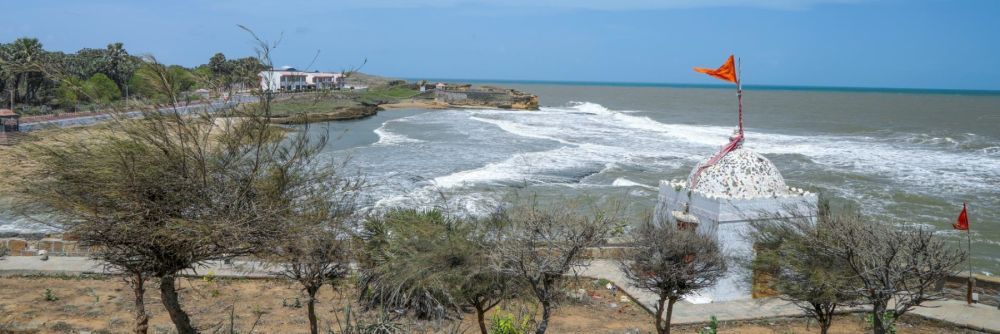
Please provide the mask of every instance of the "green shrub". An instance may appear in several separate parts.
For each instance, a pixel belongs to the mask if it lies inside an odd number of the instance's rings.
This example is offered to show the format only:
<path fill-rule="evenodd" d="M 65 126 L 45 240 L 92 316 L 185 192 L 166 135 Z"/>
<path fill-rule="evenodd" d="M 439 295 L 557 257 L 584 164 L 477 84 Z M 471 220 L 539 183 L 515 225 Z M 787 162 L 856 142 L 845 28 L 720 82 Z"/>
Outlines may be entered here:
<path fill-rule="evenodd" d="M 60 82 L 56 90 L 56 97 L 59 105 L 67 109 L 75 107 L 79 103 L 80 99 L 78 92 L 84 85 L 79 79 L 71 78 L 64 82 Z"/>
<path fill-rule="evenodd" d="M 45 301 L 53 302 L 59 300 L 59 297 L 55 295 L 52 289 L 46 288 L 44 293 L 43 296 Z"/>
<path fill-rule="evenodd" d="M 894 334 L 898 332 L 895 326 L 895 317 L 893 311 L 888 311 L 883 314 L 882 319 L 882 323 L 887 324 L 887 328 L 888 333 Z M 865 316 L 865 321 L 868 327 L 874 327 L 874 320 L 873 315 L 870 313 Z"/>
<path fill-rule="evenodd" d="M 91 99 L 95 101 L 93 102 L 106 103 L 117 100 L 121 98 L 121 92 L 113 80 L 112 80 L 102 73 L 92 75 L 94 76 L 87 80 L 86 86 Z"/>
<path fill-rule="evenodd" d="M 707 326 L 703 328 L 699 331 L 699 334 L 717 334 L 718 326 L 718 322 L 716 316 L 712 315 L 709 322 L 708 326 Z"/>
<path fill-rule="evenodd" d="M 522 334 L 530 332 L 530 319 L 526 318 L 521 318 L 519 319 L 510 313 L 506 313 L 499 311 L 492 316 L 489 332 L 495 334 Z"/>

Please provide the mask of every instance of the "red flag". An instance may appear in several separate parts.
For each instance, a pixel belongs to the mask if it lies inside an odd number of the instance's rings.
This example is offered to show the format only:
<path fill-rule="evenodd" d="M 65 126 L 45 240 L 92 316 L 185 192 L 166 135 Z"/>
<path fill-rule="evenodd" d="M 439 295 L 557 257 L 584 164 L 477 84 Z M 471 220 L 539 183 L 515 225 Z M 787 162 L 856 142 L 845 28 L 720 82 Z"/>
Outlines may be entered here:
<path fill-rule="evenodd" d="M 694 70 L 701 73 L 704 73 L 722 80 L 737 83 L 738 79 L 737 78 L 736 68 L 733 55 L 730 55 L 726 63 L 725 63 L 717 69 L 701 68 L 695 67 Z"/>
<path fill-rule="evenodd" d="M 963 203 L 963 209 L 960 214 L 957 220 L 957 223 L 952 225 L 954 228 L 958 230 L 968 230 L 969 228 L 969 221 L 968 223 L 966 204 Z"/>

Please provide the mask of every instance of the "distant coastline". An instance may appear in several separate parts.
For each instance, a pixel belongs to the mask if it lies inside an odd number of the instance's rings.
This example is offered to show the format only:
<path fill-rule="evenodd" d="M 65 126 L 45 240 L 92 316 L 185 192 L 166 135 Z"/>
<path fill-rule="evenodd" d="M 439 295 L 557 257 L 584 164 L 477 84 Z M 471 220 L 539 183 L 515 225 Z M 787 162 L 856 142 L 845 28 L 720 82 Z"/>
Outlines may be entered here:
<path fill-rule="evenodd" d="M 748 84 L 743 86 L 746 90 L 789 91 L 811 91 L 865 93 L 931 94 L 954 95 L 983 95 L 987 96 L 1000 95 L 1000 90 L 966 89 L 920 88 L 861 87 L 825 86 L 770 85 L 754 85 Z M 732 85 L 718 84 L 672 83 L 632 82 L 571 81 L 547 80 L 526 80 L 492 79 L 437 78 L 429 79 L 423 78 L 423 80 L 436 81 L 461 82 L 480 84 L 488 83 L 503 84 L 550 85 L 591 86 L 632 87 L 692 88 L 721 89 L 732 89 Z M 416 79 L 406 78 L 406 80 L 418 80 Z"/>

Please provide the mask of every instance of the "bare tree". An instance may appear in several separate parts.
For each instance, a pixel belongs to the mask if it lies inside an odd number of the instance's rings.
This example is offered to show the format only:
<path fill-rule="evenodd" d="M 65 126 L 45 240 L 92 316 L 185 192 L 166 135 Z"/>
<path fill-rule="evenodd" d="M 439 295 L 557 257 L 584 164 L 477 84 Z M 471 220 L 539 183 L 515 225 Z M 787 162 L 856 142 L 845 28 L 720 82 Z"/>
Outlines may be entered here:
<path fill-rule="evenodd" d="M 313 185 L 303 189 L 306 193 L 289 198 L 287 212 L 288 227 L 282 235 L 283 240 L 268 258 L 276 262 L 280 269 L 278 274 L 299 283 L 307 296 L 307 312 L 311 334 L 319 333 L 318 319 L 315 311 L 316 295 L 325 284 L 335 285 L 348 274 L 350 263 L 350 230 L 346 223 L 355 211 L 357 204 L 357 197 L 364 184 L 362 178 L 344 178 L 336 175 L 334 166 L 321 165 L 310 168 L 313 172 L 301 174 L 313 176 L 308 183 Z"/>
<path fill-rule="evenodd" d="M 573 203 L 557 203 L 543 208 L 535 197 L 500 212 L 494 222 L 498 241 L 492 249 L 493 263 L 502 272 L 516 278 L 526 286 L 542 306 L 542 317 L 536 328 L 536 334 L 545 333 L 560 293 L 567 279 L 567 275 L 590 264 L 584 252 L 587 248 L 601 246 L 620 226 L 616 210 L 609 212 L 597 210 L 588 210 Z M 597 211 L 590 214 L 585 211 Z"/>
<path fill-rule="evenodd" d="M 149 276 L 158 280 L 161 300 L 178 332 L 184 334 L 198 332 L 180 303 L 175 279 L 181 272 L 196 268 L 205 262 L 268 251 L 275 238 L 286 230 L 288 201 L 310 186 L 309 168 L 326 140 L 311 139 L 304 131 L 291 136 L 269 125 L 271 95 L 257 90 L 258 103 L 217 110 L 194 109 L 181 103 L 173 77 L 166 67 L 149 58 L 151 80 L 163 94 L 170 97 L 168 105 L 147 106 L 138 119 L 120 112 L 106 127 L 107 133 L 97 133 L 87 140 L 30 148 L 40 161 L 33 186 L 24 191 L 26 202 L 51 210 L 59 228 L 78 237 L 85 244 L 96 246 L 95 257 L 131 275 L 137 306 L 141 305 L 142 282 Z M 144 312 L 138 308 L 136 333 L 145 331 Z M 261 63 L 269 63 L 267 43 L 261 43 Z"/>
<path fill-rule="evenodd" d="M 671 225 L 657 226 L 647 221 L 631 233 L 631 240 L 634 245 L 632 249 L 624 255 L 620 262 L 620 267 L 631 285 L 657 295 L 655 327 L 660 334 L 669 334 L 674 304 L 683 296 L 713 286 L 726 272 L 727 266 L 726 259 L 715 238 L 692 231 L 679 229 Z"/>
<path fill-rule="evenodd" d="M 875 334 L 886 334 L 897 318 L 926 302 L 943 298 L 943 292 L 933 289 L 936 283 L 955 273 L 956 269 L 965 259 L 967 255 L 964 251 L 951 247 L 931 230 L 923 227 L 893 226 L 856 213 L 835 215 L 833 228 L 822 248 L 824 253 L 843 260 L 861 285 L 856 292 L 861 300 L 872 305 L 871 313 Z"/>
<path fill-rule="evenodd" d="M 816 319 L 820 326 L 821 333 L 827 334 L 838 307 L 854 305 L 856 301 L 858 288 L 860 284 L 846 262 L 841 258 L 829 254 L 825 248 L 832 233 L 836 233 L 836 219 L 827 199 L 820 199 L 815 223 L 809 218 L 792 218 L 773 215 L 767 218 L 751 222 L 752 229 L 750 236 L 757 250 L 756 258 L 749 264 L 755 273 L 769 276 L 762 287 L 775 291 L 781 299 L 791 302 L 798 307 L 808 316 Z M 793 217 L 807 217 L 808 215 L 794 214 Z"/>

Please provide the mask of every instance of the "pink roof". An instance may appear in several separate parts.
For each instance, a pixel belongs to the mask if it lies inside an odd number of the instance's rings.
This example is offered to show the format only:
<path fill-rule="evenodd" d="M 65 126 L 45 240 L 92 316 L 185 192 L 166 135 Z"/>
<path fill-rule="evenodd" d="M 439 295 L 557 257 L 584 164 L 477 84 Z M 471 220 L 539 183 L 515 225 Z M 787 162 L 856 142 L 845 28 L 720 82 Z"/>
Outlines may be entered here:
<path fill-rule="evenodd" d="M 8 109 L 0 109 L 0 116 L 18 116 L 12 110 Z"/>

